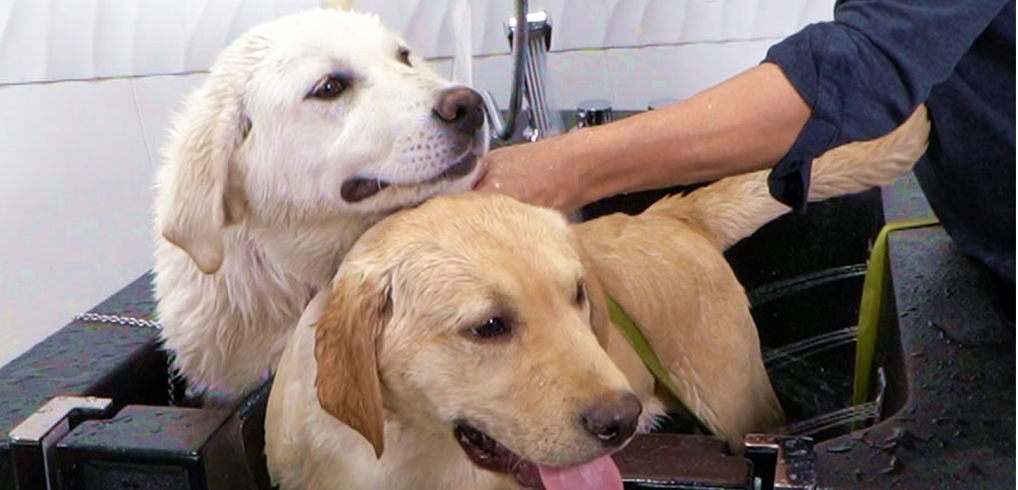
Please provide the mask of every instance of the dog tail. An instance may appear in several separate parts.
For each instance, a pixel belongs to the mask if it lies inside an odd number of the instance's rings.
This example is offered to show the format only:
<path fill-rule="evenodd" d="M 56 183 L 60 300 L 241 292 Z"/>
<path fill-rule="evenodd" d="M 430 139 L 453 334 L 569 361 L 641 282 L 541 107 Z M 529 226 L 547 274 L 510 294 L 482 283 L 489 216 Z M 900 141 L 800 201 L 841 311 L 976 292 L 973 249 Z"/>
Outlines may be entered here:
<path fill-rule="evenodd" d="M 813 161 L 808 201 L 813 202 L 864 191 L 873 187 L 887 184 L 910 170 L 927 149 L 930 124 L 925 105 L 920 105 L 906 122 L 887 135 L 870 141 L 848 143 L 828 151 Z M 682 220 L 698 228 L 722 250 L 750 235 L 765 224 L 789 211 L 789 207 L 777 201 L 770 195 L 767 180 L 769 169 L 743 175 L 726 178 L 685 195 L 677 195 L 660 200 L 647 210 L 647 214 L 665 215 Z"/>

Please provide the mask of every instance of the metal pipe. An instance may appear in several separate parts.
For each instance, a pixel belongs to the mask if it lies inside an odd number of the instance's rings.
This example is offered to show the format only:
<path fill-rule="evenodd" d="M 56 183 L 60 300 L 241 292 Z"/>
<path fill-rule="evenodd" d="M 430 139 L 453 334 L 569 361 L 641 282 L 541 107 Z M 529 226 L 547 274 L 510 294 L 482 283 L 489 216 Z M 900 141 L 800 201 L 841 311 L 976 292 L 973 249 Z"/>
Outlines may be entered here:
<path fill-rule="evenodd" d="M 528 62 L 530 70 L 527 84 L 528 92 L 527 96 L 530 104 L 530 113 L 536 129 L 535 139 L 545 138 L 557 134 L 561 126 L 554 121 L 557 115 L 552 113 L 545 83 L 547 79 L 547 42 L 550 38 L 549 23 L 543 28 L 537 31 L 539 35 L 531 37 L 529 45 Z"/>
<path fill-rule="evenodd" d="M 529 29 L 525 28 L 528 5 L 527 0 L 516 0 L 516 6 L 515 25 L 525 27 L 516 29 L 512 38 L 513 74 L 507 118 L 503 121 L 493 97 L 491 93 L 485 90 L 480 92 L 485 104 L 487 118 L 489 122 L 491 135 L 495 139 L 506 141 L 512 138 L 516 131 L 516 124 L 522 103 L 524 66 L 526 59 Z"/>

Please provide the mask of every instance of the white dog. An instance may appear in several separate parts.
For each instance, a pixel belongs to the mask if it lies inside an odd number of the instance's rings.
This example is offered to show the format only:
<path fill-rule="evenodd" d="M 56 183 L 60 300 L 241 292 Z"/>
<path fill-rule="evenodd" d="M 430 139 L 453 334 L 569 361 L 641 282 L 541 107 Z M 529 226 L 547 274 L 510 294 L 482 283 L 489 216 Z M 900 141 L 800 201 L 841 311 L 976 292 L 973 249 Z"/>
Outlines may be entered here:
<path fill-rule="evenodd" d="M 296 14 L 255 27 L 232 44 L 218 58 L 204 84 L 189 96 L 183 113 L 176 117 L 165 161 L 157 176 L 155 207 L 155 291 L 165 344 L 192 387 L 224 396 L 239 394 L 261 381 L 274 367 L 297 320 L 315 292 L 328 285 L 347 249 L 366 228 L 395 210 L 417 204 L 434 195 L 469 190 L 480 176 L 478 159 L 488 148 L 482 101 L 474 91 L 442 79 L 411 55 L 403 41 L 372 15 L 318 9 Z"/>

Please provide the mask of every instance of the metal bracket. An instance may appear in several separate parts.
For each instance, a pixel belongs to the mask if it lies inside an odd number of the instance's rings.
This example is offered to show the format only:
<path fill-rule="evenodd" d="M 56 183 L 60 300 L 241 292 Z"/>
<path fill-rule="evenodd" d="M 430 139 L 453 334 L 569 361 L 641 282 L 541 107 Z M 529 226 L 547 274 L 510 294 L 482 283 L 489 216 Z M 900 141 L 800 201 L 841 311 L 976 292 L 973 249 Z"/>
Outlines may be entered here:
<path fill-rule="evenodd" d="M 113 407 L 113 399 L 85 396 L 58 396 L 51 399 L 8 432 L 17 488 L 22 490 L 46 488 L 50 490 L 56 490 L 54 469 L 49 463 L 51 452 L 57 441 L 73 429 L 74 425 L 86 418 L 102 418 L 107 416 Z"/>
<path fill-rule="evenodd" d="M 786 490 L 814 490 L 816 486 L 816 476 L 814 442 L 812 438 L 766 434 L 750 434 L 745 437 L 746 456 L 754 462 L 755 474 L 763 478 L 761 489 Z M 773 475 L 770 474 L 769 468 L 773 468 Z M 768 486 L 768 479 L 773 484 Z"/>

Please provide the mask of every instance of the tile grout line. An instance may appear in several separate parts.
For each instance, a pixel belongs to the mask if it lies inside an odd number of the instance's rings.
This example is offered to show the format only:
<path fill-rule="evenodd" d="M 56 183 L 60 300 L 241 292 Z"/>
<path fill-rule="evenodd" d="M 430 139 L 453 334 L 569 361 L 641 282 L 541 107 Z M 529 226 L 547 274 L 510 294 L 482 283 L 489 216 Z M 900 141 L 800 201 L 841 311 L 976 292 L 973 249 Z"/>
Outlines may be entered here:
<path fill-rule="evenodd" d="M 36 79 L 20 81 L 0 81 L 0 88 L 14 86 L 59 84 L 73 82 L 82 82 L 86 83 L 111 81 L 116 80 L 129 80 L 153 78 L 164 77 L 182 77 L 199 74 L 207 74 L 209 70 L 193 70 L 189 71 L 158 73 L 111 76 L 81 77 L 75 77 L 52 79 Z"/>
<path fill-rule="evenodd" d="M 784 39 L 784 36 L 762 36 L 758 37 L 724 39 L 708 41 L 684 41 L 651 43 L 635 45 L 626 45 L 591 47 L 577 47 L 553 49 L 547 53 L 550 55 L 561 53 L 584 52 L 638 51 L 644 49 L 709 45 L 722 45 L 768 41 L 778 41 Z M 511 52 L 505 51 L 472 55 L 474 59 L 505 57 L 511 56 Z M 440 55 L 424 58 L 428 61 L 442 61 L 453 60 L 453 56 Z"/>
<path fill-rule="evenodd" d="M 150 144 L 149 137 L 144 123 L 144 119 L 141 112 L 140 103 L 136 90 L 135 84 L 133 79 L 128 80 L 130 88 L 138 123 L 140 127 L 145 151 L 148 156 L 150 168 L 155 173 L 156 167 Z"/>

